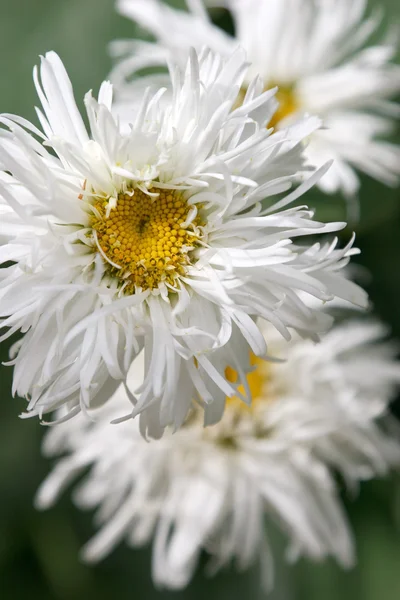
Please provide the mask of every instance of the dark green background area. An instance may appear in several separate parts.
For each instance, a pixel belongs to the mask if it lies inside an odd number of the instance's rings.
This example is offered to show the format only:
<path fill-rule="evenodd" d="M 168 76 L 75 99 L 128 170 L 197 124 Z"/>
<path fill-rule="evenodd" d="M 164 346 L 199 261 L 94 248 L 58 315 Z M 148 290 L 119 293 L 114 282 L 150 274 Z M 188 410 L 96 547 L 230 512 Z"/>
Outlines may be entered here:
<path fill-rule="evenodd" d="M 20 421 L 17 416 L 24 408 L 24 402 L 10 397 L 12 370 L 4 367 L 0 371 L 1 404 L 0 469 L 0 599 L 5 600 L 34 599 L 47 600 L 101 600 L 111 598 L 198 600 L 203 599 L 262 599 L 256 571 L 241 575 L 228 571 L 210 581 L 199 572 L 187 591 L 176 593 L 156 591 L 150 582 L 150 550 L 135 551 L 120 547 L 106 560 L 96 567 L 85 566 L 78 560 L 79 549 L 92 533 L 91 515 L 83 514 L 74 509 L 67 494 L 56 508 L 46 513 L 34 511 L 32 500 L 36 490 L 50 466 L 40 455 L 40 440 L 44 431 L 37 420 Z M 137 34 L 132 24 L 115 15 L 112 0 L 0 0 L 0 112 L 14 112 L 34 120 L 33 106 L 37 103 L 31 76 L 38 55 L 52 49 L 60 53 L 71 76 L 79 100 L 90 87 L 96 91 L 111 67 L 105 46 L 113 39 Z M 391 481 L 375 482 L 363 485 L 357 498 L 345 498 L 357 540 L 359 564 L 352 572 L 342 572 L 332 561 L 319 566 L 302 561 L 294 567 L 289 567 L 279 559 L 285 549 L 279 536 L 273 541 L 277 548 L 276 588 L 269 600 L 400 600 L 400 487 L 395 476 Z M 362 220 L 356 227 L 361 255 L 359 262 L 368 268 L 373 277 L 368 286 L 376 311 L 392 327 L 393 335 L 400 339 L 400 314 L 398 307 L 400 296 L 400 195 L 398 190 L 389 190 L 364 177 L 361 199 Z M 343 214 L 345 205 L 340 197 L 332 198 L 332 203 L 313 192 L 308 199 L 325 219 Z M 399 0 L 385 0 L 390 22 L 400 21 Z M 5 344 L 0 348 L 1 360 L 6 360 L 8 348 Z"/>

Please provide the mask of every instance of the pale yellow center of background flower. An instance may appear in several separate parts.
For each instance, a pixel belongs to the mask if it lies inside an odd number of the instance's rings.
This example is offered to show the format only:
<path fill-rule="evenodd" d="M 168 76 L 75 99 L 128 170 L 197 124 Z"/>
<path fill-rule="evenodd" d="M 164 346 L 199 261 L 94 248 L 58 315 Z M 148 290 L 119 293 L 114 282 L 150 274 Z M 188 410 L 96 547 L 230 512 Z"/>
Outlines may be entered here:
<path fill-rule="evenodd" d="M 279 85 L 275 83 L 269 83 L 264 89 L 265 91 L 278 85 L 278 90 L 275 97 L 279 104 L 278 108 L 268 124 L 268 128 L 272 127 L 275 129 L 285 119 L 299 110 L 299 103 L 295 91 L 294 86 L 290 85 Z M 237 98 L 234 108 L 240 107 L 243 103 L 247 91 L 247 87 L 242 87 Z"/>
<path fill-rule="evenodd" d="M 152 197 L 137 189 L 133 193 L 119 194 L 116 207 L 109 210 L 108 200 L 99 199 L 93 204 L 98 215 L 92 217 L 92 228 L 95 232 L 98 245 L 104 257 L 109 263 L 114 275 L 124 280 L 124 293 L 134 293 L 135 287 L 145 290 L 157 288 L 163 282 L 173 285 L 177 276 L 185 272 L 185 268 L 190 262 L 190 253 L 198 244 L 197 227 L 201 224 L 198 214 L 191 220 L 188 213 L 193 214 L 194 207 L 188 205 L 180 191 L 160 190 L 158 197 Z"/>
<path fill-rule="evenodd" d="M 247 382 L 252 399 L 252 402 L 250 406 L 238 397 L 237 396 L 231 397 L 226 400 L 227 406 L 236 410 L 251 411 L 259 401 L 265 399 L 267 389 L 271 374 L 270 371 L 270 364 L 266 361 L 250 353 L 250 362 L 254 369 L 246 376 Z M 226 379 L 231 383 L 237 383 L 238 379 L 238 372 L 231 367 L 229 365 L 225 370 Z M 238 392 L 246 396 L 246 391 L 243 385 L 239 385 L 238 388 Z"/>
<path fill-rule="evenodd" d="M 193 403 L 192 410 L 185 422 L 184 426 L 188 428 L 194 427 L 198 433 L 199 429 L 203 438 L 229 451 L 236 450 L 242 436 L 264 437 L 268 433 L 268 429 L 265 425 L 265 411 L 274 399 L 274 375 L 271 362 L 261 359 L 250 352 L 250 363 L 254 369 L 246 376 L 248 391 L 243 384 L 238 385 L 237 391 L 245 397 L 250 391 L 252 404 L 248 405 L 240 396 L 227 397 L 223 416 L 221 420 L 215 424 L 204 427 L 203 418 L 203 411 L 197 403 Z M 233 368 L 229 366 L 225 370 L 225 377 L 230 383 L 237 384 L 239 380 L 239 373 Z M 196 358 L 194 365 L 198 366 Z"/>
<path fill-rule="evenodd" d="M 254 369 L 246 377 L 252 399 L 250 405 L 246 404 L 242 399 L 237 396 L 227 398 L 223 418 L 216 424 L 203 428 L 201 411 L 195 411 L 194 415 L 196 426 L 201 426 L 203 437 L 228 451 L 236 451 L 241 443 L 241 438 L 250 436 L 254 438 L 265 437 L 268 433 L 268 428 L 265 424 L 265 411 L 273 399 L 272 390 L 272 371 L 270 362 L 260 359 L 251 353 L 249 358 Z M 227 366 L 225 373 L 226 379 L 232 383 L 238 383 L 239 376 L 235 369 Z M 246 395 L 245 385 L 240 384 L 237 389 L 239 393 Z M 189 426 L 193 421 L 188 421 Z"/>
<path fill-rule="evenodd" d="M 287 85 L 280 85 L 277 92 L 275 97 L 279 103 L 279 107 L 273 116 L 268 126 L 276 128 L 278 124 L 288 117 L 295 113 L 299 108 L 299 106 L 293 86 Z M 274 85 L 269 85 L 269 88 L 274 87 Z"/>

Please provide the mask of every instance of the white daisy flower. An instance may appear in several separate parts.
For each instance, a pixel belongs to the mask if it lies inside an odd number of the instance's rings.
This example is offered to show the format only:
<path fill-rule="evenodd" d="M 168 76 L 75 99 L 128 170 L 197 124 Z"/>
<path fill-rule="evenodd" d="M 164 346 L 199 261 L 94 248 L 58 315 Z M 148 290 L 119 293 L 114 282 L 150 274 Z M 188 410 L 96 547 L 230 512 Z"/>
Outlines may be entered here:
<path fill-rule="evenodd" d="M 320 224 L 306 207 L 289 207 L 320 175 L 314 174 L 292 193 L 282 196 L 306 169 L 302 142 L 319 124 L 314 117 L 273 135 L 265 126 L 276 107 L 272 92 L 264 93 L 257 78 L 250 86 L 242 107 L 231 110 L 248 68 L 240 51 L 226 61 L 206 50 L 198 58 L 193 50 L 182 80 L 179 68 L 172 71 L 172 101 L 161 103 L 162 89 L 152 97 L 147 94 L 128 134 L 122 133 L 112 113 L 112 88 L 106 81 L 101 87 L 98 102 L 88 93 L 84 99 L 91 130 L 89 134 L 75 104 L 71 84 L 58 56 L 50 52 L 42 61 L 40 73 L 35 70 L 35 82 L 44 112 L 37 110 L 45 134 L 21 117 L 1 115 L 0 160 L 6 170 L 0 178 L 3 226 L 11 241 L 0 248 L 0 262 L 13 261 L 11 267 L 0 269 L 0 315 L 5 338 L 20 330 L 24 335 L 12 350 L 14 369 L 13 393 L 29 399 L 28 414 L 43 415 L 67 403 L 70 415 L 106 400 L 123 379 L 143 347 L 146 373 L 138 400 L 133 389 L 131 417 L 143 412 L 142 428 L 152 427 L 152 436 L 159 435 L 166 424 L 181 426 L 194 396 L 205 407 L 207 424 L 220 419 L 226 396 L 237 395 L 237 387 L 224 376 L 226 367 L 239 361 L 245 371 L 249 348 L 258 356 L 266 356 L 266 343 L 254 320 L 259 315 L 272 322 L 285 338 L 290 339 L 289 327 L 311 337 L 326 329 L 330 321 L 302 301 L 302 292 L 326 301 L 338 296 L 366 306 L 366 294 L 338 273 L 356 251 L 349 244 L 341 250 L 333 243 L 298 246 L 294 239 L 341 229 L 344 223 Z"/>
<path fill-rule="evenodd" d="M 223 419 L 217 424 L 205 429 L 196 406 L 179 432 L 167 430 L 162 440 L 146 442 L 140 434 L 136 422 L 129 421 L 118 427 L 108 423 L 129 401 L 121 386 L 110 403 L 94 412 L 92 422 L 81 417 L 51 428 L 45 439 L 44 450 L 47 455 L 64 454 L 39 490 L 36 502 L 39 508 L 49 508 L 69 483 L 89 468 L 73 497 L 79 508 L 97 508 L 96 521 L 99 531 L 82 552 L 87 561 L 99 561 L 122 540 L 133 546 L 141 546 L 153 539 L 152 574 L 156 585 L 180 589 L 191 579 L 202 550 L 209 552 L 211 573 L 233 560 L 243 570 L 260 559 L 267 586 L 272 584 L 270 552 L 264 517 L 275 520 L 289 539 L 287 558 L 292 561 L 303 555 L 318 561 L 332 555 L 344 568 L 353 565 L 354 553 L 351 531 L 342 507 L 335 477 L 337 472 L 353 490 L 359 481 L 386 474 L 389 468 L 400 461 L 400 446 L 391 428 L 395 425 L 388 413 L 388 404 L 400 380 L 399 364 L 394 358 L 394 348 L 382 341 L 383 329 L 380 324 L 351 321 L 335 328 L 318 344 L 295 337 L 289 344 L 282 342 L 269 325 L 264 331 L 275 355 L 288 358 L 287 362 L 265 362 L 253 357 L 254 371 L 248 375 L 247 382 L 253 393 L 253 405 L 249 408 L 237 398 L 228 399 Z M 233 382 L 239 375 L 232 368 L 229 374 Z"/>
<path fill-rule="evenodd" d="M 327 193 L 340 191 L 349 196 L 356 194 L 360 184 L 357 169 L 388 185 L 397 186 L 400 175 L 400 148 L 382 139 L 394 130 L 394 119 L 400 116 L 400 106 L 390 100 L 400 92 L 400 67 L 392 63 L 398 49 L 398 35 L 390 35 L 377 45 L 369 40 L 381 22 L 381 13 L 365 16 L 367 0 L 216 0 L 211 5 L 223 5 L 231 9 L 234 20 L 236 37 L 231 37 L 211 22 L 202 0 L 188 0 L 189 13 L 173 9 L 159 0 L 118 0 L 117 7 L 122 14 L 133 19 L 157 37 L 157 45 L 146 42 L 115 42 L 111 51 L 122 59 L 112 76 L 121 92 L 121 99 L 136 96 L 136 89 L 123 84 L 128 76 L 146 67 L 164 64 L 169 56 L 181 61 L 190 45 L 199 48 L 206 45 L 227 56 L 239 45 L 245 48 L 252 66 L 244 83 L 239 98 L 240 102 L 254 74 L 260 74 L 267 89 L 278 84 L 279 109 L 269 124 L 278 128 L 285 127 L 305 113 L 315 114 L 323 118 L 324 128 L 314 133 L 308 148 L 309 160 L 316 165 L 321 165 L 328 159 L 334 159 L 334 165 L 318 184 Z"/>

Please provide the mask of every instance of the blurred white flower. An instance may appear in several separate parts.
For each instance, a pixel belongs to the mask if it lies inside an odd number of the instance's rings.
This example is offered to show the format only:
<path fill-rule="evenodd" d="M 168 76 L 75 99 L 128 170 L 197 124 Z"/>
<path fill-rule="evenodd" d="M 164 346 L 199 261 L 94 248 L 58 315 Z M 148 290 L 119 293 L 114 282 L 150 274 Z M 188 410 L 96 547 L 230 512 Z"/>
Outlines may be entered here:
<path fill-rule="evenodd" d="M 104 82 L 97 102 L 89 91 L 84 100 L 91 129 L 89 135 L 77 108 L 68 76 L 57 54 L 49 53 L 41 62 L 40 77 L 35 69 L 35 83 L 45 113 L 37 111 L 45 134 L 21 117 L 1 115 L 0 160 L 5 170 L 0 176 L 1 231 L 11 240 L 0 248 L 0 262 L 13 261 L 12 265 L 0 270 L 0 316 L 5 338 L 20 330 L 24 335 L 12 350 L 14 369 L 13 392 L 29 399 L 28 414 L 43 415 L 66 403 L 69 416 L 108 400 L 143 347 L 145 355 L 145 375 L 139 401 L 132 392 L 130 417 L 142 413 L 142 429 L 151 428 L 154 437 L 168 424 L 178 427 L 184 422 L 192 397 L 202 398 L 207 424 L 220 420 L 225 397 L 237 394 L 237 387 L 225 378 L 225 368 L 239 361 L 245 372 L 250 348 L 258 356 L 266 356 L 266 343 L 254 320 L 259 315 L 270 321 L 289 340 L 289 327 L 314 337 L 330 323 L 302 300 L 302 292 L 326 301 L 338 296 L 364 306 L 367 302 L 365 293 L 338 273 L 356 251 L 349 245 L 340 251 L 335 244 L 297 246 L 294 238 L 340 230 L 344 223 L 318 224 L 307 207 L 287 207 L 319 178 L 317 172 L 290 194 L 282 196 L 306 171 L 302 142 L 319 124 L 316 118 L 305 119 L 291 129 L 273 134 L 265 128 L 275 108 L 274 92 L 263 93 L 260 81 L 254 80 L 240 109 L 231 110 L 248 68 L 239 50 L 226 61 L 206 50 L 199 57 L 192 51 L 184 76 L 178 68 L 171 72 L 173 93 L 170 102 L 161 102 L 162 88 L 152 97 L 146 95 L 129 133 L 122 133 L 112 113 L 112 87 Z M 262 210 L 260 200 L 268 200 Z"/>
<path fill-rule="evenodd" d="M 83 557 L 89 561 L 101 560 L 123 539 L 133 546 L 141 546 L 153 539 L 153 580 L 158 585 L 177 589 L 185 586 L 192 576 L 202 550 L 210 554 L 209 567 L 212 573 L 233 559 L 240 570 L 260 560 L 266 586 L 272 584 L 270 548 L 264 524 L 265 516 L 276 522 L 289 539 L 287 558 L 292 561 L 303 554 L 317 561 L 333 555 L 343 567 L 352 566 L 354 558 L 352 535 L 341 505 L 335 474 L 339 474 L 352 489 L 362 480 L 383 475 L 400 460 L 400 446 L 394 434 L 395 424 L 388 413 L 388 404 L 400 380 L 400 370 L 393 347 L 381 341 L 384 331 L 380 324 L 351 321 L 335 328 L 318 344 L 297 337 L 286 345 L 269 325 L 263 330 L 275 356 L 288 358 L 287 362 L 264 362 L 252 357 L 254 369 L 245 382 L 253 392 L 253 404 L 249 408 L 237 398 L 228 399 L 224 416 L 218 424 L 205 428 L 196 404 L 182 428 L 175 433 L 168 429 L 161 440 L 147 441 L 140 435 L 136 422 L 129 421 L 117 427 L 108 423 L 129 401 L 122 385 L 106 406 L 92 412 L 93 422 L 82 417 L 53 427 L 45 437 L 44 450 L 47 455 L 64 454 L 39 490 L 36 503 L 39 508 L 50 507 L 69 483 L 89 468 L 74 495 L 74 500 L 80 508 L 97 508 L 96 521 L 99 531 L 83 550 Z M 231 368 L 228 375 L 233 382 L 239 375 Z"/>
<path fill-rule="evenodd" d="M 389 100 L 400 92 L 400 67 L 392 63 L 398 49 L 398 35 L 394 32 L 377 45 L 370 40 L 381 22 L 381 12 L 365 17 L 367 0 L 215 0 L 208 4 L 230 7 L 234 20 L 236 38 L 229 36 L 211 22 L 202 0 L 188 0 L 189 13 L 175 10 L 159 0 L 118 0 L 117 7 L 122 14 L 133 19 L 155 36 L 158 44 L 138 41 L 113 43 L 113 54 L 122 59 L 112 76 L 121 94 L 122 103 L 136 95 L 136 86 L 127 86 L 125 82 L 129 76 L 146 67 L 164 64 L 169 57 L 182 62 L 189 47 L 202 48 L 205 44 L 222 54 L 230 55 L 239 44 L 245 49 L 252 66 L 244 83 L 239 100 L 243 97 L 248 84 L 256 73 L 262 76 L 266 89 L 278 85 L 280 107 L 269 124 L 282 129 L 306 113 L 315 114 L 323 119 L 324 129 L 314 132 L 307 150 L 310 161 L 317 166 L 333 158 L 334 165 L 318 184 L 327 194 L 340 190 L 350 197 L 360 189 L 356 168 L 389 185 L 398 185 L 400 174 L 400 148 L 382 139 L 394 130 L 394 119 L 400 116 L 400 106 Z"/>

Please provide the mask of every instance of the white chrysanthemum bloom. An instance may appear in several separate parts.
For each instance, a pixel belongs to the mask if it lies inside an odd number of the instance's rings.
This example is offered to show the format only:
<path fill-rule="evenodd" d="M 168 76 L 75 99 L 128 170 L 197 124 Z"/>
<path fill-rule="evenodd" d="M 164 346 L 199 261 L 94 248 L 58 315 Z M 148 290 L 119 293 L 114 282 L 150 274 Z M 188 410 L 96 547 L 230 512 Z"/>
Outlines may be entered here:
<path fill-rule="evenodd" d="M 237 386 L 225 377 L 226 366 L 240 364 L 240 380 L 248 367 L 249 348 L 258 356 L 266 356 L 266 343 L 254 320 L 260 315 L 271 322 L 289 340 L 289 327 L 311 337 L 326 329 L 330 321 L 302 301 L 302 292 L 326 301 L 338 296 L 364 306 L 367 302 L 365 293 L 338 273 L 355 251 L 350 245 L 338 250 L 335 243 L 298 246 L 294 239 L 341 229 L 344 223 L 319 224 L 307 208 L 290 206 L 320 175 L 314 174 L 292 193 L 282 196 L 306 169 L 302 142 L 319 124 L 314 117 L 273 135 L 265 126 L 277 106 L 272 92 L 263 93 L 261 82 L 255 78 L 240 109 L 232 110 L 248 66 L 239 51 L 226 61 L 206 50 L 199 57 L 192 51 L 184 76 L 178 68 L 171 72 L 173 93 L 170 102 L 160 102 L 163 90 L 146 97 L 128 133 L 122 133 L 112 113 L 112 90 L 109 83 L 102 84 L 98 102 L 89 94 L 84 98 L 90 127 L 89 134 L 77 109 L 68 77 L 58 56 L 51 52 L 42 60 L 40 75 L 35 69 L 35 82 L 44 112 L 37 111 L 45 134 L 21 117 L 1 115 L 0 159 L 5 171 L 0 178 L 2 225 L 11 241 L 0 248 L 0 262 L 13 261 L 13 265 L 0 270 L 0 314 L 2 327 L 8 328 L 2 339 L 20 330 L 24 335 L 13 349 L 14 393 L 29 399 L 28 414 L 42 415 L 67 403 L 69 416 L 109 398 L 143 347 L 145 355 L 145 377 L 140 390 L 131 390 L 132 415 L 143 413 L 142 427 L 159 435 L 166 424 L 181 426 L 194 396 L 205 407 L 207 424 L 220 420 L 226 396 L 237 395 Z"/>
<path fill-rule="evenodd" d="M 153 578 L 157 585 L 178 588 L 185 586 L 192 576 L 202 549 L 210 554 L 210 567 L 213 572 L 233 559 L 241 570 L 260 559 L 267 584 L 271 584 L 270 551 L 264 524 L 265 517 L 274 520 L 289 538 L 288 559 L 293 561 L 303 554 L 317 561 L 331 555 L 346 567 L 353 563 L 353 545 L 351 532 L 341 505 L 334 473 L 338 472 L 349 486 L 354 487 L 359 481 L 383 475 L 400 460 L 400 446 L 391 428 L 396 428 L 388 412 L 388 404 L 400 380 L 399 364 L 394 358 L 394 348 L 381 341 L 384 329 L 379 324 L 354 321 L 335 328 L 318 344 L 295 337 L 289 344 L 282 342 L 270 327 L 264 330 L 272 351 L 288 362 L 263 362 L 253 357 L 254 371 L 248 375 L 247 384 L 253 392 L 253 403 L 250 409 L 237 398 L 228 399 L 223 419 L 217 424 L 205 429 L 196 406 L 179 432 L 167 430 L 161 440 L 147 441 L 140 435 L 136 422 L 129 421 L 117 427 L 108 423 L 129 401 L 122 386 L 107 405 L 94 412 L 92 422 L 81 417 L 51 428 L 45 439 L 44 450 L 49 455 L 64 454 L 38 491 L 37 507 L 50 507 L 67 485 L 84 470 L 90 469 L 74 494 L 74 500 L 80 508 L 97 508 L 96 519 L 99 531 L 83 550 L 85 560 L 99 561 L 123 539 L 133 546 L 140 546 L 153 539 Z M 231 368 L 229 377 L 234 381 L 239 375 Z"/>
<path fill-rule="evenodd" d="M 238 44 L 245 48 L 252 65 L 239 96 L 240 102 L 254 73 L 260 74 L 267 89 L 278 84 L 280 107 L 269 124 L 279 128 L 284 127 L 306 113 L 315 114 L 323 119 L 324 129 L 315 132 L 308 147 L 309 160 L 316 165 L 321 165 L 328 159 L 334 159 L 334 165 L 318 183 L 324 192 L 342 191 L 351 197 L 360 189 L 356 168 L 389 185 L 397 185 L 400 174 L 400 147 L 383 140 L 394 128 L 393 119 L 400 116 L 400 107 L 390 100 L 400 92 L 400 67 L 392 63 L 397 51 L 398 36 L 389 36 L 379 44 L 366 45 L 381 21 L 380 13 L 365 17 L 367 0 L 238 0 L 213 1 L 213 5 L 224 5 L 232 10 L 236 37 L 231 37 L 211 22 L 202 0 L 187 0 L 190 13 L 173 9 L 160 0 L 118 0 L 117 5 L 122 14 L 133 19 L 156 36 L 158 45 L 147 42 L 116 42 L 112 47 L 113 54 L 123 59 L 112 75 L 123 99 L 136 96 L 136 86 L 125 86 L 126 78 L 145 67 L 163 64 L 171 54 L 175 60 L 182 59 L 188 47 L 208 46 L 223 54 L 230 55 Z"/>

